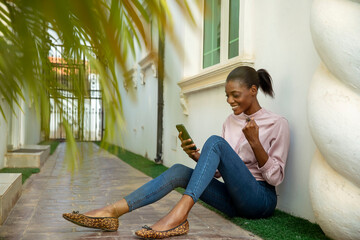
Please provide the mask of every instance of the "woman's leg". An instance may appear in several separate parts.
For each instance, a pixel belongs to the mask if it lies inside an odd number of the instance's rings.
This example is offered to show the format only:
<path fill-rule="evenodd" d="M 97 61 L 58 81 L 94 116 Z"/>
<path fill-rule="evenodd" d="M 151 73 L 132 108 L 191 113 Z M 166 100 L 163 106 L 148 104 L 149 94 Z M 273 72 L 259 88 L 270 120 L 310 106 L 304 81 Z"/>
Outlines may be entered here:
<path fill-rule="evenodd" d="M 200 197 L 200 199 L 209 205 L 224 213 L 229 217 L 233 217 L 237 216 L 237 211 L 235 207 L 235 205 L 224 183 L 214 178 L 213 178 L 208 186 Z"/>
<path fill-rule="evenodd" d="M 204 198 L 210 198 L 210 201 L 214 201 L 217 199 L 212 196 L 208 197 L 203 193 L 209 194 L 204 191 L 212 180 L 212 176 L 217 168 L 221 174 L 225 183 L 224 185 L 232 201 L 238 215 L 250 218 L 254 218 L 265 217 L 271 215 L 276 205 L 276 195 L 275 188 L 264 182 L 257 181 L 235 151 L 232 148 L 223 138 L 216 136 L 211 136 L 204 145 L 200 158 L 184 194 L 191 196 L 195 203 L 199 197 Z M 218 184 L 218 189 L 221 189 L 222 184 Z M 218 205 L 220 203 L 214 203 Z"/>
<path fill-rule="evenodd" d="M 152 226 L 153 229 L 161 231 L 174 227 L 183 222 L 187 216 L 192 207 L 202 195 L 213 179 L 216 170 L 218 168 L 223 177 L 227 191 L 231 197 L 238 214 L 248 217 L 259 217 L 264 216 L 272 212 L 276 204 L 276 197 L 275 190 L 271 191 L 267 186 L 259 183 L 252 175 L 244 163 L 227 142 L 223 138 L 216 136 L 211 136 L 204 145 L 200 157 L 182 198 L 174 208 L 164 217 Z M 221 207 L 221 203 L 218 202 L 219 208 Z M 194 201 L 190 202 L 190 197 Z M 266 195 L 271 194 L 270 198 Z M 209 202 L 211 197 L 210 195 Z"/>
<path fill-rule="evenodd" d="M 131 211 L 144 206 L 152 203 L 159 200 L 165 196 L 174 189 L 178 187 L 186 188 L 193 171 L 194 170 L 181 164 L 176 164 L 156 178 L 150 181 L 127 196 L 125 198 L 129 206 L 129 211 Z"/>
<path fill-rule="evenodd" d="M 170 168 L 159 176 L 145 184 L 130 194 L 119 201 L 100 209 L 98 209 L 85 213 L 83 215 L 94 217 L 119 217 L 124 214 L 132 211 L 143 206 L 150 204 L 162 198 L 170 192 L 177 187 L 186 187 L 193 171 L 192 169 L 180 164 L 175 164 Z"/>

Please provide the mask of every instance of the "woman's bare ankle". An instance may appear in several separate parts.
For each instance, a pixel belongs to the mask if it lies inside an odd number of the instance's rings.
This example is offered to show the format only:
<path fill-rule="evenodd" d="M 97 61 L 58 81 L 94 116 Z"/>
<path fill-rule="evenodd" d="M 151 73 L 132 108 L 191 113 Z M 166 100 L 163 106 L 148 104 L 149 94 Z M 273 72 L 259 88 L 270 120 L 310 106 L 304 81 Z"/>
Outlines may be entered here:
<path fill-rule="evenodd" d="M 102 209 L 98 209 L 92 210 L 83 214 L 86 216 L 91 217 L 112 217 L 110 212 L 101 208 Z"/>
<path fill-rule="evenodd" d="M 157 222 L 150 227 L 154 229 L 154 230 L 161 231 L 165 231 L 173 228 L 176 227 L 182 223 L 187 219 L 187 215 L 177 216 L 173 214 L 169 213 L 169 214 L 165 216 Z"/>
<path fill-rule="evenodd" d="M 176 227 L 182 223 L 186 220 L 191 209 L 194 204 L 193 200 L 190 196 L 184 195 L 183 196 L 180 200 L 169 213 L 153 225 L 152 226 L 155 230 L 162 231 L 170 229 L 174 227 Z"/>
<path fill-rule="evenodd" d="M 129 208 L 126 201 L 123 199 L 119 201 L 112 204 L 99 209 L 97 209 L 84 213 L 84 215 L 91 217 L 114 217 L 118 218 L 129 211 Z"/>
<path fill-rule="evenodd" d="M 102 208 L 101 209 L 97 209 L 84 213 L 84 215 L 91 217 L 115 217 L 114 213 L 110 211 L 108 211 L 110 210 L 106 208 L 109 206 Z"/>

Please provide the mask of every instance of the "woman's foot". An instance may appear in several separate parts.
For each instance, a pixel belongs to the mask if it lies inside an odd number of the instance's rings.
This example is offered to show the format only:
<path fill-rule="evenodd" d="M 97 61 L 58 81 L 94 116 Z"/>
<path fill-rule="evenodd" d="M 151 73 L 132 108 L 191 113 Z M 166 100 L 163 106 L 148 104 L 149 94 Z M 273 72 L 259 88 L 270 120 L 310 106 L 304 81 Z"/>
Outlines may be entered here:
<path fill-rule="evenodd" d="M 81 226 L 100 229 L 107 231 L 117 231 L 118 225 L 119 227 L 119 222 L 118 218 L 129 211 L 128 205 L 125 199 L 123 199 L 111 205 L 98 209 L 94 210 L 81 214 L 75 210 L 73 213 L 64 213 L 63 216 L 66 220 Z"/>
<path fill-rule="evenodd" d="M 78 211 L 74 211 L 71 213 L 64 213 L 62 217 L 69 221 L 80 226 L 99 229 L 106 231 L 117 231 L 119 225 L 119 221 L 118 218 L 112 217 L 89 217 L 79 213 Z"/>
<path fill-rule="evenodd" d="M 184 195 L 181 199 L 169 213 L 153 225 L 150 227 L 154 230 L 159 231 L 165 231 L 176 227 L 183 223 L 187 218 L 190 210 L 194 204 L 193 200 L 190 196 Z"/>
<path fill-rule="evenodd" d="M 176 236 L 187 234 L 189 230 L 189 222 L 186 220 L 180 225 L 174 228 L 164 231 L 157 231 L 147 226 L 143 226 L 143 228 L 142 229 L 135 232 L 136 235 L 142 238 L 149 239 L 161 239 Z"/>
<path fill-rule="evenodd" d="M 125 199 L 123 199 L 119 201 L 112 204 L 99 209 L 96 209 L 82 214 L 90 217 L 114 217 L 118 218 L 129 211 L 129 208 L 127 203 Z"/>
<path fill-rule="evenodd" d="M 187 214 L 186 216 L 176 216 L 176 214 L 172 214 L 170 211 L 170 213 L 162 218 L 157 222 L 153 225 L 150 227 L 154 230 L 159 231 L 165 231 L 176 227 L 183 223 L 187 218 Z"/>
<path fill-rule="evenodd" d="M 117 217 L 112 210 L 108 208 L 110 207 L 108 206 L 102 208 L 93 210 L 85 213 L 82 214 L 89 217 Z"/>

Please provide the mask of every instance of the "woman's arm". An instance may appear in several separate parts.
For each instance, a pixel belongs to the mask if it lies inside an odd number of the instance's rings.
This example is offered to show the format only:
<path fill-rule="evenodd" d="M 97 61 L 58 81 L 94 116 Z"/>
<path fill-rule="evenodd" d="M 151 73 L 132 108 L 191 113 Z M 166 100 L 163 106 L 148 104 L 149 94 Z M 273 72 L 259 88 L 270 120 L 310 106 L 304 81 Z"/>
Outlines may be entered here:
<path fill-rule="evenodd" d="M 258 162 L 258 166 L 260 167 L 264 166 L 267 161 L 269 157 L 267 153 L 264 149 L 259 139 L 259 128 L 253 118 L 252 118 L 242 130 L 250 145 L 253 151 Z"/>
<path fill-rule="evenodd" d="M 284 177 L 284 170 L 287 158 L 290 142 L 290 134 L 288 124 L 286 119 L 280 117 L 277 121 L 273 127 L 273 130 L 271 134 L 271 140 L 270 147 L 266 152 L 260 142 L 259 138 L 258 127 L 255 122 L 251 123 L 250 122 L 244 127 L 243 131 L 253 151 L 258 162 L 258 168 L 261 172 L 264 179 L 270 184 L 274 186 L 278 185 L 283 181 Z"/>

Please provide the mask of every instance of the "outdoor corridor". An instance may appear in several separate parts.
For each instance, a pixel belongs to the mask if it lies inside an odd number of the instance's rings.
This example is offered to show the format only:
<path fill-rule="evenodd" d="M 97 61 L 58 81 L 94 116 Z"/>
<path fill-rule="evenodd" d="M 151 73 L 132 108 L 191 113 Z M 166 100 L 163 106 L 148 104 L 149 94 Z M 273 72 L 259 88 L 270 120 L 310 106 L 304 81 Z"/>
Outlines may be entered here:
<path fill-rule="evenodd" d="M 81 227 L 73 224 L 62 218 L 62 213 L 76 211 L 82 213 L 117 201 L 151 179 L 139 171 L 131 167 L 113 155 L 91 143 L 82 143 L 81 148 L 84 155 L 84 161 L 78 172 L 72 176 L 67 170 L 64 158 L 65 152 L 65 144 L 61 143 L 55 153 L 49 157 L 42 168 L 40 173 L 32 175 L 24 184 L 22 194 L 6 221 L 0 228 L 0 239 L 35 239 L 39 240 L 46 239 L 103 239 L 107 240 L 120 239 L 139 239 L 133 234 L 145 224 L 150 226 L 167 213 L 171 208 L 181 197 L 180 193 L 174 191 L 158 202 L 124 215 L 120 219 L 118 232 L 105 232 L 95 229 Z M 190 230 L 188 234 L 173 239 L 259 239 L 252 234 L 243 230 L 224 218 L 196 203 L 189 216 Z"/>

